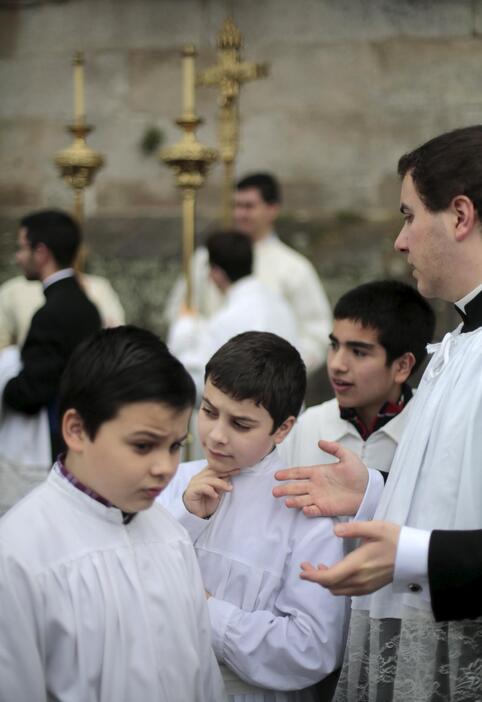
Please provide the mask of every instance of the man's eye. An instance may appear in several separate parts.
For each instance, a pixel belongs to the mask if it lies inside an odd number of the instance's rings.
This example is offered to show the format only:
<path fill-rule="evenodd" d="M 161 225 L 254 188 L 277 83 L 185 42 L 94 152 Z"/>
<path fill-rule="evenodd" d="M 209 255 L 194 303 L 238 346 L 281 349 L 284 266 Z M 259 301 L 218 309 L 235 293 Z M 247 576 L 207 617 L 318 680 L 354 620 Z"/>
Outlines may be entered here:
<path fill-rule="evenodd" d="M 355 349 L 354 348 L 353 352 L 355 356 L 361 358 L 366 357 L 366 352 L 361 350 Z"/>

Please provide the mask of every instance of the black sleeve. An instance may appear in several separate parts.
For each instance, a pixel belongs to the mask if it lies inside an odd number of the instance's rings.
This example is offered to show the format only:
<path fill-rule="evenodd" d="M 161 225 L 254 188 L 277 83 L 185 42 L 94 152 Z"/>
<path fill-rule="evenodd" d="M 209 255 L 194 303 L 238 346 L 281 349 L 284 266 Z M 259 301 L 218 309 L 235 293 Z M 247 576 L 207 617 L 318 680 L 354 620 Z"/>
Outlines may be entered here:
<path fill-rule="evenodd" d="M 17 411 L 29 414 L 35 414 L 57 396 L 62 371 L 65 365 L 65 355 L 63 351 L 62 332 L 49 315 L 41 314 L 41 309 L 34 317 L 24 346 L 22 350 L 22 361 L 23 367 L 20 373 L 6 384 L 3 395 L 4 403 Z"/>
<path fill-rule="evenodd" d="M 464 531 L 456 531 L 434 530 L 431 535 L 429 546 L 428 563 L 428 573 L 432 607 L 434 616 L 437 621 L 445 621 L 477 618 L 482 616 L 482 530 Z"/>

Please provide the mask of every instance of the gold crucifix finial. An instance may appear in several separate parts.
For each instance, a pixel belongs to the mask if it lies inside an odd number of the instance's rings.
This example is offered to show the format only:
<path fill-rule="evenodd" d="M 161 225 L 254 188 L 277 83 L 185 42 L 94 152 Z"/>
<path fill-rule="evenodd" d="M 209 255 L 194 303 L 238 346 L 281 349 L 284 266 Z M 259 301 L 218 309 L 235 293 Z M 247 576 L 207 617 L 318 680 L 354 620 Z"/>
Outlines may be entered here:
<path fill-rule="evenodd" d="M 231 225 L 232 213 L 232 192 L 234 176 L 234 166 L 239 144 L 239 107 L 238 102 L 241 85 L 246 82 L 264 77 L 268 74 L 268 64 L 258 64 L 241 60 L 242 36 L 233 19 L 227 17 L 218 36 L 218 60 L 217 64 L 207 69 L 198 76 L 198 84 L 204 86 L 216 86 L 219 91 L 219 152 L 225 168 L 223 206 L 223 219 L 226 226 Z"/>

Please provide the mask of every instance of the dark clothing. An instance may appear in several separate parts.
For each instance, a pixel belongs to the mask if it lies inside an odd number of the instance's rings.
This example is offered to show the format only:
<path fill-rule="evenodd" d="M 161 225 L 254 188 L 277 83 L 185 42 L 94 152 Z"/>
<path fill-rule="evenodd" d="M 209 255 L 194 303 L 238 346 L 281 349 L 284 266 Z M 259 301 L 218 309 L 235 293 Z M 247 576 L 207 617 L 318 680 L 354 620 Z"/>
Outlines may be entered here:
<path fill-rule="evenodd" d="M 96 307 L 86 296 L 74 276 L 55 281 L 45 289 L 46 303 L 33 316 L 30 328 L 21 352 L 23 368 L 19 374 L 8 382 L 4 389 L 3 402 L 17 411 L 27 414 L 34 414 L 44 407 L 48 409 L 49 415 L 53 456 L 56 456 L 62 445 L 59 427 L 56 421 L 56 409 L 61 375 L 71 354 L 81 341 L 101 328 L 101 320 Z"/>

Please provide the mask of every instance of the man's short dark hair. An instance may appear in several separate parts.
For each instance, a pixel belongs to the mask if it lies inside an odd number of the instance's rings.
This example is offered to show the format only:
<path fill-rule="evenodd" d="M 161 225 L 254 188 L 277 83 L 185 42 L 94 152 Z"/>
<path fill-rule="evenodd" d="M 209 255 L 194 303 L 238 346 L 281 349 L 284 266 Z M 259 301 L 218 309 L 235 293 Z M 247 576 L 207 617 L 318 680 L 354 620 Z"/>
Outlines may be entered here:
<path fill-rule="evenodd" d="M 435 315 L 429 303 L 410 285 L 395 280 L 384 280 L 363 284 L 349 291 L 340 298 L 334 308 L 334 320 L 347 319 L 377 331 L 379 344 L 385 349 L 387 357 L 387 366 L 406 352 L 412 352 L 416 360 L 412 373 L 417 369 L 426 356 L 426 345 L 432 341 L 435 327 Z"/>
<path fill-rule="evenodd" d="M 226 275 L 232 283 L 251 274 L 253 267 L 253 250 L 250 238 L 246 235 L 237 231 L 236 230 L 215 232 L 208 236 L 206 241 L 206 245 L 209 255 L 209 261 L 210 265 L 219 267 Z"/>
<path fill-rule="evenodd" d="M 75 409 L 82 419 L 89 438 L 93 441 L 102 424 L 115 418 L 124 405 L 141 402 L 158 402 L 180 411 L 193 406 L 195 399 L 195 388 L 193 380 L 180 362 L 168 351 L 167 347 L 158 337 L 146 330 L 129 325 L 103 330 L 90 337 L 77 347 L 70 359 L 61 380 L 59 407 L 61 417 L 70 408 Z"/>
<path fill-rule="evenodd" d="M 297 416 L 301 408 L 306 390 L 306 369 L 298 351 L 286 340 L 274 334 L 266 332 L 248 331 L 233 337 L 214 354 L 207 364 L 205 374 L 205 382 L 209 379 L 214 386 L 235 400 L 244 400 L 248 399 L 265 408 L 273 420 L 272 434 L 289 416 Z"/>
<path fill-rule="evenodd" d="M 73 265 L 81 240 L 81 232 L 77 223 L 69 214 L 56 210 L 44 210 L 26 215 L 20 222 L 20 227 L 26 228 L 26 238 L 34 250 L 41 242 L 50 250 L 60 268 L 69 267 Z"/>
<path fill-rule="evenodd" d="M 407 174 L 411 175 L 417 191 L 428 210 L 432 212 L 439 212 L 447 209 L 455 196 L 464 195 L 471 199 L 480 218 L 482 218 L 482 124 L 448 132 L 432 139 L 416 149 L 400 158 L 397 171 L 402 179 Z"/>
<path fill-rule="evenodd" d="M 261 172 L 247 175 L 238 181 L 236 185 L 236 190 L 240 191 L 254 188 L 258 190 L 263 200 L 266 204 L 281 204 L 281 188 L 277 179 L 270 173 Z"/>

